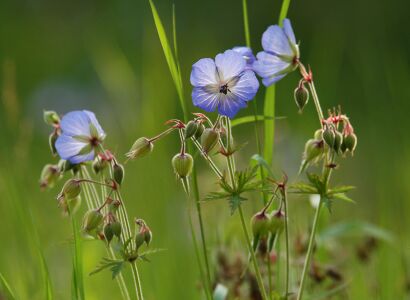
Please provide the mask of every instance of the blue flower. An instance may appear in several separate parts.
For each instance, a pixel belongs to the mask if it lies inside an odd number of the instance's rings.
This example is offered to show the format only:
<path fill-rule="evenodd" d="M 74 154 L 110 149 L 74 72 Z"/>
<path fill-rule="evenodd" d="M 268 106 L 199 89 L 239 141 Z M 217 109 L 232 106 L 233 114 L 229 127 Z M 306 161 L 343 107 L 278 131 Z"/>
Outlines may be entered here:
<path fill-rule="evenodd" d="M 246 60 L 247 66 L 247 67 L 251 69 L 253 64 L 256 59 L 253 53 L 251 48 L 243 46 L 237 46 L 231 49 L 235 51 L 242 55 L 242 57 Z"/>
<path fill-rule="evenodd" d="M 193 65 L 190 79 L 191 83 L 194 87 L 192 94 L 193 104 L 209 112 L 215 111 L 217 109 L 220 114 L 232 118 L 236 115 L 239 110 L 247 106 L 247 102 L 253 99 L 259 87 L 259 83 L 253 71 L 247 68 L 246 60 L 237 52 L 232 50 L 228 50 L 223 53 L 216 56 L 215 60 L 208 58 L 201 59 Z"/>
<path fill-rule="evenodd" d="M 87 161 L 93 160 L 95 156 L 95 150 L 105 137 L 105 133 L 98 122 L 93 112 L 85 110 L 82 111 L 74 111 L 70 112 L 63 117 L 60 124 L 61 133 L 57 140 L 55 145 L 58 153 L 61 158 L 69 161 L 74 164 L 76 164 Z"/>
<path fill-rule="evenodd" d="M 278 81 L 296 68 L 300 57 L 298 44 L 296 43 L 296 39 L 289 19 L 285 19 L 283 22 L 283 28 L 277 25 L 269 26 L 262 36 L 262 46 L 264 51 L 257 53 L 257 59 L 253 65 L 253 69 L 258 75 L 262 77 L 262 81 L 265 86 L 268 86 Z"/>

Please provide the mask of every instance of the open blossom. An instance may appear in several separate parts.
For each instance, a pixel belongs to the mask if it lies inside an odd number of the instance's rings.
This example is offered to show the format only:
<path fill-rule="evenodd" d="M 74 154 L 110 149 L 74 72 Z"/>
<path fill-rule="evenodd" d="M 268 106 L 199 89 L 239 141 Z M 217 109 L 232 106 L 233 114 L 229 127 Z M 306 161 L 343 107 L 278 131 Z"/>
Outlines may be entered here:
<path fill-rule="evenodd" d="M 98 122 L 93 112 L 85 110 L 82 111 L 74 111 L 70 112 L 63 117 L 60 124 L 61 134 L 58 138 L 55 145 L 58 153 L 61 158 L 69 161 L 74 164 L 77 164 L 86 161 L 94 160 L 96 149 L 105 137 L 105 133 Z"/>
<path fill-rule="evenodd" d="M 242 57 L 246 60 L 247 66 L 247 67 L 252 68 L 252 66 L 254 62 L 256 59 L 253 53 L 251 48 L 244 46 L 237 46 L 233 48 L 232 49 L 232 50 L 242 55 Z"/>
<path fill-rule="evenodd" d="M 247 102 L 253 99 L 259 87 L 259 83 L 253 71 L 247 68 L 247 64 L 245 58 L 240 54 L 233 50 L 228 50 L 223 53 L 216 56 L 215 60 L 208 58 L 201 59 L 193 65 L 190 79 L 191 83 L 194 87 L 192 94 L 193 104 L 209 112 L 215 111 L 217 109 L 220 114 L 232 118 L 236 115 L 239 110 L 247 106 Z"/>
<path fill-rule="evenodd" d="M 285 19 L 283 22 L 283 28 L 277 25 L 269 26 L 262 36 L 262 46 L 264 51 L 257 53 L 257 59 L 253 65 L 253 69 L 258 75 L 262 77 L 262 81 L 265 86 L 268 86 L 278 81 L 296 68 L 299 60 L 299 48 L 289 19 Z"/>

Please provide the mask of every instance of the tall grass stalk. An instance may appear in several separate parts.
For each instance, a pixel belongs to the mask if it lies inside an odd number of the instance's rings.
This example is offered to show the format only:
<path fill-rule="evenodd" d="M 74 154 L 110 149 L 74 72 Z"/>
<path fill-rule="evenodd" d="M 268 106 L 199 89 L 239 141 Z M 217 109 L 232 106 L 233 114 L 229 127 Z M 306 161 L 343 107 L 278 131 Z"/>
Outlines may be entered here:
<path fill-rule="evenodd" d="M 149 0 L 150 5 L 155 24 L 163 51 L 174 83 L 176 88 L 184 118 L 184 122 L 188 121 L 190 117 L 184 95 L 182 76 L 177 54 L 176 22 L 175 13 L 175 8 L 173 8 L 173 30 L 174 52 L 172 51 L 161 20 L 159 16 L 156 8 L 152 0 Z M 194 165 L 191 176 L 192 182 L 192 191 L 196 205 L 203 251 L 203 253 L 206 271 L 206 275 L 203 281 L 206 282 L 206 288 L 211 292 L 211 275 L 206 243 L 202 214 L 199 196 L 199 191 L 197 179 L 196 169 Z M 192 145 L 188 143 L 187 147 L 189 152 L 192 152 Z M 200 267 L 201 263 L 198 259 L 198 264 Z M 195 232 L 192 227 L 190 231 Z"/>

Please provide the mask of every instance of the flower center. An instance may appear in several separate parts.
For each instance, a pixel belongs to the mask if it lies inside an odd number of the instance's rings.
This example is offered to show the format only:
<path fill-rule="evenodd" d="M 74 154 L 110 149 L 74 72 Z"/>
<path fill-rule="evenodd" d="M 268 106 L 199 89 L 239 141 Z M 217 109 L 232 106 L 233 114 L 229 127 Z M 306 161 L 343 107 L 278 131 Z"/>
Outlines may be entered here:
<path fill-rule="evenodd" d="M 91 137 L 90 140 L 89 140 L 92 147 L 96 147 L 100 144 L 100 140 L 96 137 Z"/>
<path fill-rule="evenodd" d="M 225 84 L 221 86 L 219 92 L 222 93 L 226 95 L 228 92 L 229 91 L 230 93 L 229 87 L 228 89 L 228 84 Z"/>

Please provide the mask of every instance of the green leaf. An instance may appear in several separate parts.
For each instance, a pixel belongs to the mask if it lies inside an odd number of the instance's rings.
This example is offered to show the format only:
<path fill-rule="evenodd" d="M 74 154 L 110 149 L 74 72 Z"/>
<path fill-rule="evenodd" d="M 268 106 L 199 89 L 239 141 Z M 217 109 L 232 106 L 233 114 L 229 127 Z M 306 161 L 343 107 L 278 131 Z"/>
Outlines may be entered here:
<path fill-rule="evenodd" d="M 246 116 L 234 119 L 231 122 L 231 126 L 234 127 L 236 126 L 255 122 L 255 116 L 253 115 L 249 116 Z M 272 120 L 274 118 L 270 116 L 257 115 L 256 117 L 256 121 Z M 284 117 L 279 117 L 282 118 Z"/>
<path fill-rule="evenodd" d="M 89 274 L 90 276 L 98 273 L 106 269 L 110 269 L 112 273 L 112 279 L 115 279 L 122 270 L 125 264 L 125 262 L 126 261 L 107 258 L 103 258 L 97 267 Z"/>
<path fill-rule="evenodd" d="M 215 288 L 214 291 L 213 296 L 213 300 L 225 300 L 227 298 L 228 292 L 228 288 L 223 285 L 218 283 Z"/>
<path fill-rule="evenodd" d="M 184 115 L 187 115 L 187 110 L 183 95 L 183 88 L 180 71 L 177 61 L 175 58 L 171 48 L 162 22 L 153 1 L 149 0 L 150 5 L 154 21 L 160 41 L 167 63 L 178 94 L 180 102 Z M 176 43 L 176 36 L 175 19 L 173 26 L 174 32 L 174 44 L 175 50 L 177 50 Z"/>
<path fill-rule="evenodd" d="M 306 173 L 309 181 L 312 185 L 316 187 L 318 195 L 319 194 L 323 194 L 324 192 L 325 187 L 324 183 L 322 179 L 319 175 L 312 173 Z"/>
<path fill-rule="evenodd" d="M 157 249 L 153 249 L 147 250 L 138 255 L 138 259 L 139 258 L 147 262 L 150 262 L 150 260 L 146 257 L 156 253 L 161 252 L 166 250 L 167 249 L 155 248 Z"/>
<path fill-rule="evenodd" d="M 322 201 L 325 207 L 328 209 L 329 213 L 332 213 L 333 202 L 332 199 L 331 199 L 327 197 L 322 197 Z"/>
<path fill-rule="evenodd" d="M 328 195 L 340 193 L 345 193 L 354 189 L 356 188 L 353 186 L 338 186 L 333 188 L 332 188 L 328 190 Z"/>
<path fill-rule="evenodd" d="M 237 194 L 233 194 L 235 195 L 231 195 L 229 199 L 229 204 L 231 211 L 231 215 L 235 214 L 234 213 L 239 207 L 243 201 L 247 200 L 248 199 L 244 198 Z"/>
<path fill-rule="evenodd" d="M 344 193 L 339 193 L 335 194 L 329 195 L 330 198 L 341 200 L 348 202 L 353 203 L 355 204 L 356 202 L 349 197 Z"/>
<path fill-rule="evenodd" d="M 300 183 L 296 183 L 289 185 L 289 189 L 288 187 L 290 193 L 305 194 L 318 194 L 318 190 L 317 189 L 314 185 L 301 182 Z"/>
<path fill-rule="evenodd" d="M 7 298 L 7 299 L 14 300 L 16 299 L 14 294 L 9 284 L 2 274 L 1 272 L 0 275 L 0 286 L 2 287 L 2 291 L 6 294 Z"/>

